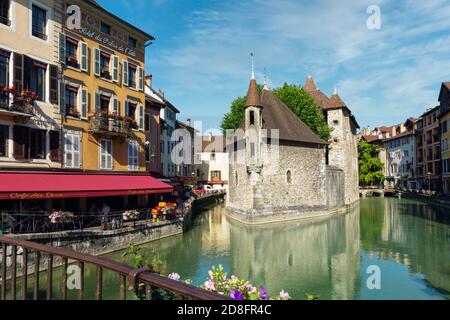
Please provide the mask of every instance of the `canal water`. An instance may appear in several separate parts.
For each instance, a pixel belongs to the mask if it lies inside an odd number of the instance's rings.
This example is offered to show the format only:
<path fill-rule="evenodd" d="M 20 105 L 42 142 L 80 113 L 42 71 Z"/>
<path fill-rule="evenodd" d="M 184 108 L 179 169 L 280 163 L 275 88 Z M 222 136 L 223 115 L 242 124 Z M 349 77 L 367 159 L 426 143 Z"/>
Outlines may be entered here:
<path fill-rule="evenodd" d="M 211 207 L 198 214 L 190 231 L 182 235 L 164 239 L 143 246 L 147 256 L 159 255 L 163 263 L 161 270 L 165 274 L 175 272 L 199 285 L 204 282 L 212 265 L 223 265 L 228 274 L 248 279 L 255 285 L 264 285 L 270 294 L 276 294 L 284 289 L 295 299 L 304 299 L 306 293 L 319 295 L 321 299 L 450 299 L 450 210 L 424 204 L 416 201 L 387 198 L 368 198 L 361 200 L 359 206 L 350 212 L 319 220 L 289 222 L 283 224 L 252 227 L 243 225 L 227 217 L 223 205 Z M 369 289 L 367 283 L 374 267 L 380 271 L 380 289 Z M 123 252 L 117 252 L 106 256 L 120 262 L 129 262 L 128 258 L 123 258 Z"/>

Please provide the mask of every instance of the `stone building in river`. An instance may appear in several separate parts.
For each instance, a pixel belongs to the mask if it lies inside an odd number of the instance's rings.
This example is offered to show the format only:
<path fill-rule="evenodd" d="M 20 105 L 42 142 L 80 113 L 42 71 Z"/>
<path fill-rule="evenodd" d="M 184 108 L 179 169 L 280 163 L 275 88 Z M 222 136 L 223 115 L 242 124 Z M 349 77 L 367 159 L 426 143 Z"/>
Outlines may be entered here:
<path fill-rule="evenodd" d="M 336 93 L 330 99 L 307 83 L 305 91 L 309 93 L 325 114 L 329 125 L 334 128 L 331 142 L 325 141 L 319 137 L 303 122 L 265 85 L 263 91 L 258 93 L 256 80 L 252 77 L 248 90 L 244 122 L 234 136 L 227 141 L 230 155 L 229 192 L 227 199 L 227 208 L 231 217 L 246 223 L 265 223 L 314 216 L 325 215 L 354 203 L 359 199 L 358 184 L 357 145 L 356 132 L 357 124 L 350 111 Z M 309 84 L 313 83 L 309 77 Z"/>

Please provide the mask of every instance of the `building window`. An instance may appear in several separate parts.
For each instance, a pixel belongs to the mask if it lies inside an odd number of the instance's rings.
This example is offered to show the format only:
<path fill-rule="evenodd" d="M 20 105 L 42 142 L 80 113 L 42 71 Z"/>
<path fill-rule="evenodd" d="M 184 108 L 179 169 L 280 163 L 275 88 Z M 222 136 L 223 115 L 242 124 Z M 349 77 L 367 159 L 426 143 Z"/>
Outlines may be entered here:
<path fill-rule="evenodd" d="M 29 66 L 30 77 L 28 85 L 29 89 L 33 91 L 38 97 L 38 101 L 45 101 L 45 91 L 46 75 L 47 65 L 36 61 L 32 61 Z"/>
<path fill-rule="evenodd" d="M 250 121 L 250 125 L 254 125 L 255 123 L 254 111 L 250 111 L 249 114 Z"/>
<path fill-rule="evenodd" d="M 65 167 L 68 168 L 79 168 L 81 167 L 80 144 L 81 140 L 81 136 L 80 135 L 70 134 L 66 134 L 64 137 L 64 159 Z"/>
<path fill-rule="evenodd" d="M 286 182 L 289 184 L 293 183 L 292 182 L 292 175 L 291 170 L 288 170 L 286 173 Z"/>
<path fill-rule="evenodd" d="M 9 53 L 0 50 L 0 88 L 3 87 L 7 87 L 9 84 Z M 0 89 L 0 108 L 8 108 L 9 104 L 9 94 L 4 91 Z"/>
<path fill-rule="evenodd" d="M 108 24 L 101 22 L 100 31 L 103 33 L 110 35 L 111 33 L 111 28 Z"/>
<path fill-rule="evenodd" d="M 132 37 L 128 37 L 128 45 L 131 47 L 136 48 L 137 46 L 137 41 L 136 39 Z"/>
<path fill-rule="evenodd" d="M 340 124 L 339 123 L 339 121 L 337 120 L 333 120 L 333 124 L 336 125 Z"/>
<path fill-rule="evenodd" d="M 211 171 L 211 179 L 213 182 L 217 182 L 221 181 L 221 171 L 217 170 L 213 171 Z"/>
<path fill-rule="evenodd" d="M 237 170 L 235 173 L 235 178 L 236 186 L 239 186 L 239 178 Z"/>
<path fill-rule="evenodd" d="M 105 170 L 111 170 L 113 169 L 112 148 L 112 141 L 110 140 L 102 139 L 100 142 L 100 169 Z"/>
<path fill-rule="evenodd" d="M 133 65 L 134 64 L 129 63 L 128 68 L 129 81 L 128 86 L 132 88 L 136 88 L 137 84 L 136 81 L 137 75 L 136 77 L 137 71 L 137 66 Z"/>
<path fill-rule="evenodd" d="M 47 11 L 35 5 L 32 5 L 32 35 L 46 41 L 48 37 L 46 33 L 47 17 Z"/>
<path fill-rule="evenodd" d="M 110 71 L 110 65 L 111 55 L 107 53 L 102 51 L 100 54 L 100 73 L 101 77 L 107 79 L 107 80 L 111 80 L 112 78 Z"/>
<path fill-rule="evenodd" d="M 130 127 L 133 129 L 138 129 L 138 125 L 136 121 L 136 114 L 137 104 L 132 102 L 128 101 L 128 109 L 126 115 L 127 116 L 132 120 L 130 124 Z"/>
<path fill-rule="evenodd" d="M 78 110 L 77 109 L 77 102 L 78 88 L 68 85 L 66 85 L 65 97 L 66 109 L 66 113 L 68 116 L 75 117 L 79 117 L 80 115 Z"/>
<path fill-rule="evenodd" d="M 8 147 L 9 131 L 9 127 L 4 125 L 0 125 L 0 157 L 7 157 L 9 156 Z"/>
<path fill-rule="evenodd" d="M 0 23 L 5 25 L 10 26 L 11 25 L 11 21 L 9 18 L 9 14 L 10 0 L 0 0 Z"/>
<path fill-rule="evenodd" d="M 139 170 L 139 145 L 137 141 L 129 141 L 128 146 L 128 169 L 131 171 L 135 171 Z"/>
<path fill-rule="evenodd" d="M 251 142 L 253 143 L 250 143 L 250 157 L 253 157 L 251 158 L 255 157 L 256 152 L 255 151 L 255 143 Z"/>
<path fill-rule="evenodd" d="M 216 159 L 216 155 L 214 152 L 210 154 L 210 161 L 215 161 Z"/>
<path fill-rule="evenodd" d="M 106 95 L 102 95 L 104 94 L 100 95 L 100 108 L 101 112 L 108 112 L 109 110 L 110 103 L 111 97 Z"/>
<path fill-rule="evenodd" d="M 66 63 L 67 65 L 75 68 L 79 68 L 77 53 L 78 51 L 78 41 L 73 39 L 69 37 L 66 37 Z"/>
<path fill-rule="evenodd" d="M 32 129 L 30 131 L 30 158 L 33 159 L 39 159 L 41 160 L 46 159 L 46 133 L 44 130 Z"/>

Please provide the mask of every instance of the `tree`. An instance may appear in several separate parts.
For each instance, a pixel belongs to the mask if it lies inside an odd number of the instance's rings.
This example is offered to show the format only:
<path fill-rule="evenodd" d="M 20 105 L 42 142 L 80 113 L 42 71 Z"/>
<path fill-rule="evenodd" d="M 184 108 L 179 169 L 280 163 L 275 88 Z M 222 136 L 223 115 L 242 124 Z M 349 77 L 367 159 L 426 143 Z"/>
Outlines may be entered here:
<path fill-rule="evenodd" d="M 361 139 L 358 146 L 359 160 L 359 180 L 364 186 L 383 183 L 385 177 L 382 171 L 385 166 L 377 156 L 377 149 L 375 145 L 369 143 L 365 140 Z"/>
<path fill-rule="evenodd" d="M 307 125 L 320 137 L 325 140 L 329 140 L 332 129 L 327 125 L 325 118 L 320 109 L 315 103 L 313 99 L 299 86 L 285 83 L 282 87 L 273 90 L 273 93 L 285 104 Z M 246 101 L 246 97 L 239 97 L 232 102 L 230 112 L 224 115 L 221 126 L 224 133 L 228 129 L 238 129 L 244 120 L 244 108 Z M 261 90 L 260 85 L 257 89 Z"/>

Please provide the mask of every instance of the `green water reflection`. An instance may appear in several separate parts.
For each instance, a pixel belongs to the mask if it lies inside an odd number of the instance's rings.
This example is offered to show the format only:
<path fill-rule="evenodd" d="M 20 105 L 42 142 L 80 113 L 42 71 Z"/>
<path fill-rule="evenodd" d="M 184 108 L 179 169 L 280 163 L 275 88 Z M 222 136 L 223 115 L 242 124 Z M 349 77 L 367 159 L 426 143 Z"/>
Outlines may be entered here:
<path fill-rule="evenodd" d="M 228 272 L 251 280 L 255 285 L 262 284 L 272 293 L 277 293 L 283 288 L 295 298 L 303 300 L 305 293 L 319 294 L 324 299 L 450 299 L 450 210 L 434 207 L 414 201 L 384 198 L 369 198 L 361 200 L 358 207 L 348 213 L 316 221 L 303 221 L 260 227 L 245 226 L 226 217 L 223 206 L 212 207 L 198 215 L 191 230 L 183 235 L 165 239 L 146 245 L 149 254 L 158 253 L 165 263 L 161 270 L 165 273 L 177 272 L 185 279 L 192 279 L 196 285 L 203 283 L 211 265 L 221 263 Z M 369 290 L 366 285 L 368 276 L 366 272 L 368 265 L 378 265 L 381 269 L 381 290 Z M 118 261 L 124 261 L 120 252 L 108 256 Z"/>
<path fill-rule="evenodd" d="M 228 273 L 249 279 L 255 285 L 263 284 L 271 294 L 276 294 L 283 289 L 289 292 L 293 298 L 304 299 L 306 293 L 318 294 L 323 299 L 450 299 L 450 210 L 431 206 L 414 201 L 383 198 L 361 199 L 359 206 L 350 212 L 315 221 L 299 221 L 260 227 L 248 227 L 226 217 L 224 206 L 212 207 L 198 214 L 190 231 L 182 235 L 164 239 L 144 246 L 148 255 L 159 254 L 164 263 L 161 270 L 164 275 L 175 271 L 185 279 L 191 279 L 197 285 L 204 283 L 211 265 L 222 264 Z M 104 272 L 104 299 L 118 299 L 119 278 L 110 272 Z M 366 270 L 369 265 L 378 265 L 381 270 L 381 290 L 368 290 L 366 283 L 368 276 Z M 86 299 L 95 299 L 95 268 L 86 265 Z M 54 273 L 54 296 L 59 299 L 61 271 L 57 269 Z M 121 251 L 106 256 L 117 261 L 129 263 L 129 258 L 124 258 Z M 45 297 L 46 278 L 43 272 L 41 280 L 41 298 Z M 69 297 L 75 299 L 76 291 L 69 290 Z M 30 278 L 29 285 L 31 296 L 33 283 Z"/>

